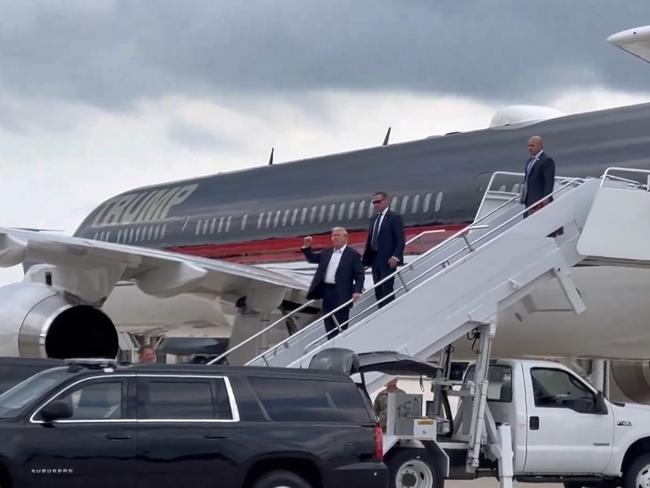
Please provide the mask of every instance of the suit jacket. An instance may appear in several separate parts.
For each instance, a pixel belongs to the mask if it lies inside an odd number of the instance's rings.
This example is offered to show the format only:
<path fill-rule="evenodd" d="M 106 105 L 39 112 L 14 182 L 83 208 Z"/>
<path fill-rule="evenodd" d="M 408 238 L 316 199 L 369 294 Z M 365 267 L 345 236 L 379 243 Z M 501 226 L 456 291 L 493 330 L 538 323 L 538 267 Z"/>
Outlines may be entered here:
<path fill-rule="evenodd" d="M 404 226 L 401 216 L 388 209 L 379 229 L 377 244 L 377 251 L 373 251 L 371 245 L 372 233 L 376 220 L 380 217 L 377 213 L 371 218 L 362 262 L 364 266 L 375 266 L 388 269 L 388 260 L 393 256 L 399 259 L 399 264 L 403 264 L 403 254 L 405 245 L 404 234 Z"/>
<path fill-rule="evenodd" d="M 335 276 L 335 283 L 337 292 L 342 303 L 351 299 L 353 293 L 362 293 L 365 274 L 362 267 L 360 254 L 349 246 L 346 246 L 341 257 Z M 319 299 L 323 298 L 323 288 L 327 267 L 332 256 L 334 248 L 327 248 L 320 252 L 314 252 L 311 247 L 302 249 L 304 255 L 308 262 L 318 264 L 318 267 L 314 276 L 307 295 L 307 299 Z"/>
<path fill-rule="evenodd" d="M 522 193 L 520 202 L 528 207 L 553 192 L 555 173 L 555 164 L 553 159 L 543 151 L 539 159 L 533 165 L 529 172 L 526 174 L 524 179 L 525 189 Z M 552 196 L 549 200 L 552 201 Z"/>

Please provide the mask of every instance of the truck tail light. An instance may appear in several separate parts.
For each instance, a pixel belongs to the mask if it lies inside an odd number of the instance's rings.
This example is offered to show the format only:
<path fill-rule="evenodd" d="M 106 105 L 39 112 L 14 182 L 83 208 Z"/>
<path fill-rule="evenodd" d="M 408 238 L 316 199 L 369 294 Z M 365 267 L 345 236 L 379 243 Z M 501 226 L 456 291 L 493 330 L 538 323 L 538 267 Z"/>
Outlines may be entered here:
<path fill-rule="evenodd" d="M 383 458 L 383 433 L 381 428 L 379 424 L 376 424 L 374 430 L 375 451 L 374 455 L 377 460 L 381 461 Z"/>

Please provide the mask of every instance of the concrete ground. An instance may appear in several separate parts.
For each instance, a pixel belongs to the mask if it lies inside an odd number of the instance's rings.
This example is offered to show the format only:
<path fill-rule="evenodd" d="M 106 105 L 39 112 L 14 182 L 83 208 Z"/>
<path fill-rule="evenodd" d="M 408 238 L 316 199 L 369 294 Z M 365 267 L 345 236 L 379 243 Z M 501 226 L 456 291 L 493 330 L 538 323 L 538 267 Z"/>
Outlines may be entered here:
<path fill-rule="evenodd" d="M 445 488 L 499 488 L 499 484 L 497 480 L 490 478 L 482 478 L 477 480 L 463 481 L 447 481 L 445 484 Z M 514 486 L 517 488 L 563 488 L 563 484 L 549 483 L 538 484 L 536 483 L 516 483 L 515 481 Z"/>

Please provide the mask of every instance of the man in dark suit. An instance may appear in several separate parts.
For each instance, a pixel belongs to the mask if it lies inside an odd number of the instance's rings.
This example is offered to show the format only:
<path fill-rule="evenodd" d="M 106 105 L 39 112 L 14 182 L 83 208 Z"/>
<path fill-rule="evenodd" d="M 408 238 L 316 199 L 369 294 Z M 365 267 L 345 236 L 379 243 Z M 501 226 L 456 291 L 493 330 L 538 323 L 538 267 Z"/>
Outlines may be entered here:
<path fill-rule="evenodd" d="M 532 136 L 528 141 L 528 150 L 530 157 L 526 164 L 521 196 L 520 201 L 527 209 L 524 215 L 524 219 L 553 201 L 552 193 L 554 188 L 555 170 L 555 163 L 553 159 L 544 152 L 543 145 L 543 139 L 539 136 Z M 563 234 L 563 228 L 559 228 L 546 237 L 556 237 Z M 537 202 L 540 202 L 533 206 L 531 206 Z M 543 200 L 545 196 L 549 197 Z"/>
<path fill-rule="evenodd" d="M 312 238 L 308 236 L 304 238 L 302 250 L 308 262 L 319 264 L 307 294 L 308 299 L 322 299 L 322 309 L 325 315 L 353 298 L 355 299 L 363 292 L 364 274 L 359 253 L 347 245 L 347 231 L 341 227 L 334 227 L 331 233 L 332 247 L 317 253 L 312 250 Z M 334 313 L 335 321 L 332 316 L 325 318 L 325 326 L 328 333 L 327 338 L 331 339 L 339 333 L 339 325 L 343 331 L 348 328 L 350 305 Z"/>
<path fill-rule="evenodd" d="M 389 207 L 390 200 L 386 192 L 376 192 L 371 199 L 376 213 L 370 221 L 365 250 L 362 262 L 364 266 L 371 266 L 373 278 L 375 284 L 393 273 L 398 265 L 403 264 L 403 255 L 405 243 L 403 222 L 400 215 L 391 211 Z M 393 290 L 394 284 L 393 277 L 374 289 L 379 308 L 394 300 Z"/>
<path fill-rule="evenodd" d="M 543 139 L 539 136 L 533 136 L 528 141 L 528 150 L 530 157 L 527 162 L 525 168 L 525 173 L 520 202 L 528 209 L 525 216 L 527 216 L 542 208 L 553 200 L 552 196 L 531 208 L 532 205 L 553 192 L 555 173 L 555 161 L 543 151 Z"/>

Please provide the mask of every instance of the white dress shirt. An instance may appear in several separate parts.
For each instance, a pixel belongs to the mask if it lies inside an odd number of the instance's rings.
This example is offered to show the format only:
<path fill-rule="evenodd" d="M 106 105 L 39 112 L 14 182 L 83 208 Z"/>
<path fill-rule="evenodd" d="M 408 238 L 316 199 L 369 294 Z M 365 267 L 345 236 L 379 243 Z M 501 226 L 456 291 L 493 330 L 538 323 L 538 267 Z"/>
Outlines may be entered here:
<path fill-rule="evenodd" d="M 335 280 L 336 272 L 340 262 L 342 255 L 344 251 L 347 246 L 345 245 L 338 249 L 334 249 L 326 270 L 325 277 L 325 283 L 330 284 L 335 284 Z"/>

